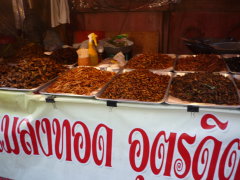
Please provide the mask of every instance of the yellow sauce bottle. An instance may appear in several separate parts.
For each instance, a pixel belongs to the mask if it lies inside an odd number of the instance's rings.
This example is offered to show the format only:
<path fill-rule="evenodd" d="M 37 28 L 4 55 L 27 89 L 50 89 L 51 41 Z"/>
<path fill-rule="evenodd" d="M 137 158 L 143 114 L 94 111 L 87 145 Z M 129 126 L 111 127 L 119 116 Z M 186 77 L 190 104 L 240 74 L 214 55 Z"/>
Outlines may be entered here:
<path fill-rule="evenodd" d="M 92 66 L 94 66 L 98 64 L 98 54 L 96 50 L 97 42 L 96 40 L 97 36 L 95 33 L 92 33 L 88 35 L 89 40 L 88 45 L 88 50 L 90 62 L 91 67 Z"/>

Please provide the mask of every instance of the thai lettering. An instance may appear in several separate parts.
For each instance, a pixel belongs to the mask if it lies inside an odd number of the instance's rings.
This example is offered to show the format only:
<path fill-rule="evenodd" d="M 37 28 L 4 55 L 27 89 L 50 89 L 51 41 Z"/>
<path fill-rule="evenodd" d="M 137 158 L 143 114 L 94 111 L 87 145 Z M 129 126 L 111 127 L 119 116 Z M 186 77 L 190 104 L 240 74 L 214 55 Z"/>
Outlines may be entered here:
<path fill-rule="evenodd" d="M 149 156 L 149 140 L 147 134 L 141 129 L 137 129 L 139 128 L 135 129 L 130 133 L 128 141 L 130 145 L 131 144 L 129 153 L 130 163 L 134 171 L 135 170 L 136 172 L 140 172 L 144 170 L 147 165 Z M 137 139 L 133 141 L 133 135 L 136 131 L 137 132 L 140 134 L 142 140 L 142 144 L 141 141 Z M 136 162 L 136 158 L 141 158 L 140 163 L 141 161 L 140 165 L 137 165 Z"/>
<path fill-rule="evenodd" d="M 5 141 L 1 140 L 0 141 L 0 152 L 4 151 L 8 153 L 14 152 L 12 153 L 17 154 L 21 153 L 20 152 L 17 138 L 16 133 L 17 123 L 18 119 L 16 116 L 13 121 L 12 132 L 11 130 L 12 134 L 11 133 L 10 137 L 12 137 L 13 145 L 14 143 L 14 148 L 13 148 L 10 146 L 9 133 L 8 135 L 9 129 L 9 120 L 10 122 L 9 116 L 5 115 L 2 119 L 1 127 L 1 131 L 4 132 L 4 137 Z"/>
<path fill-rule="evenodd" d="M 48 157 L 53 156 L 60 160 L 73 161 L 74 157 L 79 163 L 87 163 L 92 156 L 93 159 L 96 165 L 103 166 L 112 167 L 112 135 L 113 137 L 112 129 L 107 126 L 103 124 L 99 124 L 95 129 L 91 137 L 91 135 L 87 125 L 80 121 L 75 121 L 73 125 L 66 118 L 62 123 L 59 119 L 55 118 L 52 120 L 47 119 L 49 118 L 44 118 L 40 120 L 35 120 L 35 121 L 24 118 L 20 121 L 18 117 L 13 117 L 13 121 L 8 115 L 5 115 L 0 122 L 0 133 L 4 134 L 3 139 L 0 139 L 0 152 L 19 154 L 21 151 L 28 155 L 37 155 L 42 154 Z M 13 142 L 13 146 L 11 146 L 10 142 Z"/>
<path fill-rule="evenodd" d="M 106 161 L 105 166 L 111 167 L 112 166 L 111 163 L 112 145 L 112 129 L 108 128 L 106 125 L 102 124 L 101 124 L 99 125 L 98 125 L 94 132 L 92 144 L 93 156 L 95 163 L 100 166 L 100 165 L 104 164 L 103 163 L 104 158 Z M 107 140 L 106 139 L 106 144 L 105 146 L 105 141 L 103 135 L 99 131 L 103 129 L 104 129 L 106 134 Z M 99 158 L 98 154 L 98 150 L 99 152 L 100 150 L 101 158 Z M 105 156 L 106 158 L 103 157 Z"/>
<path fill-rule="evenodd" d="M 133 170 L 139 173 L 143 173 L 149 170 L 155 175 L 161 175 L 167 177 L 171 177 L 183 179 L 189 176 L 194 179 L 217 179 L 215 178 L 224 179 L 240 179 L 240 162 L 239 158 L 240 150 L 240 139 L 235 139 L 230 142 L 223 142 L 212 136 L 206 136 L 201 139 L 197 138 L 197 134 L 193 136 L 186 133 L 179 134 L 172 132 L 159 131 L 155 136 L 151 143 L 152 133 L 150 137 L 144 129 L 136 128 L 130 132 L 128 142 L 130 146 L 129 151 L 129 158 L 130 164 Z M 222 131 L 226 130 L 229 122 L 222 122 L 215 116 L 211 114 L 207 114 L 202 117 L 200 122 L 202 129 L 207 130 L 214 129 Z M 136 176 L 136 179 L 144 179 L 143 174 Z M 210 119 L 214 122 L 209 124 Z"/>
<path fill-rule="evenodd" d="M 31 124 L 28 119 L 24 118 L 25 119 L 21 120 L 17 127 L 17 131 L 20 137 L 20 139 L 21 145 L 25 153 L 29 155 L 31 154 L 38 155 L 39 153 L 37 143 L 37 141 L 34 129 L 32 125 Z M 30 137 L 30 142 L 28 142 L 28 140 Z"/>
<path fill-rule="evenodd" d="M 72 129 L 72 133 L 74 137 L 74 152 L 77 159 L 80 163 L 84 163 L 88 162 L 89 159 L 91 154 L 91 139 L 89 131 L 87 127 L 84 123 L 77 121 L 79 122 L 75 122 Z M 83 131 L 82 133 L 80 132 L 76 132 L 77 127 L 81 127 Z M 80 155 L 83 154 L 84 152 L 84 155 Z"/>
<path fill-rule="evenodd" d="M 191 156 L 189 152 L 185 146 L 184 147 L 184 142 L 191 145 L 195 142 L 196 138 L 196 136 L 193 137 L 185 133 L 184 133 L 182 134 L 181 134 L 178 140 L 177 148 L 179 152 L 179 153 L 183 159 L 183 160 L 180 158 L 176 159 L 174 165 L 174 170 L 175 176 L 179 178 L 183 178 L 186 177 L 190 170 L 191 166 Z M 166 176 L 170 176 L 170 172 L 169 174 L 163 174 Z M 183 170 L 183 167 L 185 163 L 185 170 Z"/>
<path fill-rule="evenodd" d="M 51 125 L 50 121 L 46 118 L 43 118 L 42 121 L 37 120 L 35 124 L 37 140 L 38 140 L 41 150 L 45 156 L 49 156 L 53 155 L 52 140 Z M 44 138 L 47 142 L 48 143 L 44 146 L 43 147 L 42 141 Z M 47 151 L 43 148 L 45 147 L 47 150 Z"/>

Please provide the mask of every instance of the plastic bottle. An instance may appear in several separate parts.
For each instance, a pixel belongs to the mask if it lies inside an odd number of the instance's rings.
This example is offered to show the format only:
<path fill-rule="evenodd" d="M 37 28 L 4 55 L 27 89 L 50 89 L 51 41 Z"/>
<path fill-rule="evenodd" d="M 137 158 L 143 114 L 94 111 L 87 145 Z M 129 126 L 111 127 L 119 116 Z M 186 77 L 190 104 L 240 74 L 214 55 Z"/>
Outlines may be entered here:
<path fill-rule="evenodd" d="M 79 48 L 77 51 L 78 57 L 78 66 L 90 66 L 90 62 L 89 58 L 88 49 L 83 48 Z"/>
<path fill-rule="evenodd" d="M 90 61 L 90 65 L 93 66 L 97 65 L 98 63 L 98 54 L 96 50 L 97 42 L 96 37 L 97 39 L 97 35 L 94 33 L 92 33 L 88 35 L 89 40 L 88 45 L 88 52 Z"/>

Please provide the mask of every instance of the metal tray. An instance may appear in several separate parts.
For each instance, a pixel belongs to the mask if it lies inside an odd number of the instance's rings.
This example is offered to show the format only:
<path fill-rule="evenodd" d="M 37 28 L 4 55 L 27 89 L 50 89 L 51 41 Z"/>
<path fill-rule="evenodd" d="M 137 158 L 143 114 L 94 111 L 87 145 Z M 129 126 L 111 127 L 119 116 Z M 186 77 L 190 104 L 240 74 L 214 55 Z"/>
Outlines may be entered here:
<path fill-rule="evenodd" d="M 179 61 L 180 58 L 192 57 L 196 57 L 198 55 L 178 55 L 176 59 L 176 61 L 174 65 L 174 72 L 179 73 L 183 73 L 181 72 L 185 73 L 200 72 L 207 72 L 205 71 L 193 71 L 195 70 L 191 71 L 184 71 L 176 70 L 176 66 L 178 61 Z M 225 62 L 224 61 L 225 65 L 225 70 L 219 71 L 222 73 L 227 73 L 228 72 L 228 68 Z M 219 55 L 215 55 L 217 56 L 221 59 L 223 58 Z"/>
<path fill-rule="evenodd" d="M 46 89 L 52 85 L 58 78 L 55 79 L 47 84 L 41 87 L 42 88 L 38 91 L 40 94 L 49 95 L 59 96 L 66 97 L 75 97 L 90 98 L 94 98 L 95 94 L 96 94 L 104 87 L 101 87 L 97 90 L 90 93 L 90 95 L 84 95 L 86 94 L 81 95 L 69 93 L 52 93 L 46 92 Z M 90 66 L 78 66 L 74 68 L 88 67 Z M 99 70 L 101 69 L 98 67 L 93 67 L 95 68 Z"/>
<path fill-rule="evenodd" d="M 240 54 L 222 54 L 222 57 L 225 59 L 226 58 L 239 57 L 240 57 Z"/>
<path fill-rule="evenodd" d="M 119 102 L 130 103 L 147 104 L 160 104 L 164 102 L 167 97 L 168 92 L 170 85 L 170 83 L 172 79 L 172 72 L 165 72 L 158 70 L 148 70 L 156 74 L 161 75 L 166 75 L 170 76 L 170 78 L 166 89 L 165 94 L 162 100 L 158 102 L 151 102 L 135 100 L 127 99 L 108 99 L 99 97 L 101 96 L 101 95 L 109 85 L 117 76 L 119 74 L 129 72 L 134 70 L 130 69 L 124 69 L 120 71 L 117 75 L 113 77 L 111 81 L 107 83 L 107 85 L 102 88 L 95 96 L 96 99 L 106 101 L 112 101 Z"/>
<path fill-rule="evenodd" d="M 174 70 L 174 66 L 176 61 L 177 55 L 175 54 L 163 54 L 161 55 L 166 55 L 170 57 L 171 57 L 173 62 L 172 61 L 172 66 L 168 68 L 164 69 L 149 69 L 147 70 L 153 71 L 157 71 L 170 72 Z M 129 60 L 123 68 L 125 69 L 134 70 L 138 68 L 126 68 L 124 67 L 128 64 Z M 138 54 L 134 56 L 134 57 L 142 55 L 143 54 Z"/>
<path fill-rule="evenodd" d="M 48 82 L 53 82 L 57 77 L 54 78 L 42 84 L 35 88 L 27 89 L 16 88 L 10 87 L 0 87 L 0 90 L 6 90 L 13 91 L 28 92 L 37 92 L 44 87 L 50 83 Z M 77 65 L 75 64 L 71 65 L 64 65 L 67 69 L 71 69 L 75 67 L 73 66 Z M 9 64 L 9 66 L 15 66 L 18 64 Z"/>
<path fill-rule="evenodd" d="M 231 71 L 230 67 L 228 66 L 227 59 L 230 58 L 234 58 L 235 57 L 240 58 L 240 54 L 223 54 L 222 56 L 224 59 L 226 63 L 228 69 L 230 73 L 236 74 L 240 74 L 240 72 Z"/>
<path fill-rule="evenodd" d="M 57 77 L 53 79 L 49 81 L 48 80 L 45 84 L 44 82 L 43 84 L 38 86 L 38 87 L 30 89 L 22 89 L 18 88 L 6 87 L 0 87 L 0 90 L 16 91 L 23 92 L 32 92 L 36 93 L 43 87 L 54 81 Z"/>
<path fill-rule="evenodd" d="M 240 52 L 240 42 L 239 41 L 235 42 L 218 42 L 210 44 L 208 45 L 213 48 L 213 49 L 216 53 L 227 54 L 225 53 L 239 54 Z"/>
<path fill-rule="evenodd" d="M 232 108 L 237 109 L 235 108 L 240 108 L 240 104 L 238 105 L 229 105 L 223 104 L 221 105 L 217 104 L 205 103 L 201 103 L 186 101 L 180 99 L 170 95 L 170 90 L 171 84 L 168 91 L 168 97 L 167 97 L 165 102 L 168 104 L 172 105 L 187 106 L 197 106 L 201 107 L 218 108 Z M 235 84 L 233 79 L 231 75 L 226 73 L 213 73 L 215 74 L 219 74 L 225 76 L 223 77 L 228 77 L 233 83 L 236 89 L 237 89 L 236 84 Z M 183 73 L 177 73 L 173 74 L 172 80 L 173 82 L 174 77 L 176 77 L 178 75 L 183 76 L 188 73 L 181 72 Z M 239 104 L 240 102 L 240 97 L 238 92 L 237 91 L 239 99 Z"/>
<path fill-rule="evenodd" d="M 26 92 L 33 92 L 37 91 L 39 87 L 31 89 L 21 89 L 17 88 L 5 87 L 0 87 L 0 90 L 4 90 L 13 91 Z"/>
<path fill-rule="evenodd" d="M 88 98 L 92 98 L 94 97 L 94 93 L 92 91 L 92 94 L 88 95 L 80 95 L 68 93 L 50 93 L 46 92 L 46 90 L 51 84 L 55 82 L 55 81 L 50 84 L 43 87 L 39 92 L 40 94 L 49 95 L 59 96 L 66 97 L 79 97 Z"/>
<path fill-rule="evenodd" d="M 239 81 L 240 81 L 240 74 L 238 75 L 239 74 L 236 74 L 232 75 L 235 83 L 236 83 L 235 79 Z M 239 88 L 236 84 L 236 86 L 240 94 L 240 86 Z"/>

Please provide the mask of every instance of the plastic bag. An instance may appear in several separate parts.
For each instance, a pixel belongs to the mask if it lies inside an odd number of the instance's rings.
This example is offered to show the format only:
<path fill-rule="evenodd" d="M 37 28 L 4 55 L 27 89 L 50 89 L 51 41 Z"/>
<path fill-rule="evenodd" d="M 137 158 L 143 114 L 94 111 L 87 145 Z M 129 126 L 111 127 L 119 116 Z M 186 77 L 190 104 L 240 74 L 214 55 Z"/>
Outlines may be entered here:
<path fill-rule="evenodd" d="M 46 34 L 43 41 L 44 45 L 44 49 L 47 51 L 53 51 L 62 47 L 63 43 L 60 39 L 59 35 L 53 30 L 48 30 L 47 29 Z"/>
<path fill-rule="evenodd" d="M 23 1 L 21 0 L 12 0 L 13 13 L 14 13 L 15 20 L 15 24 L 17 29 L 22 29 L 23 27 L 23 22 L 25 18 L 25 14 L 24 10 Z"/>

